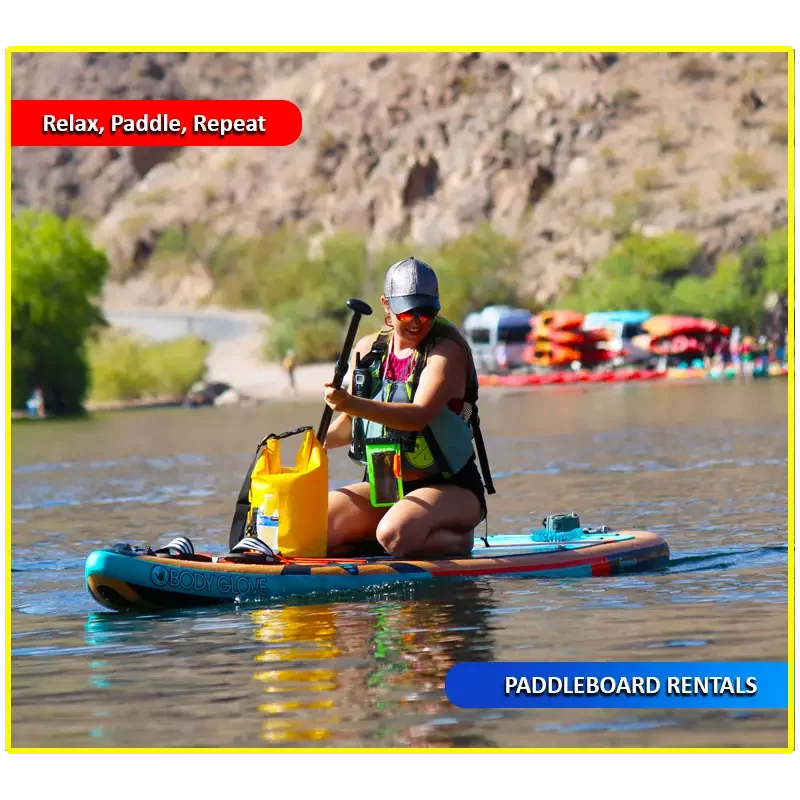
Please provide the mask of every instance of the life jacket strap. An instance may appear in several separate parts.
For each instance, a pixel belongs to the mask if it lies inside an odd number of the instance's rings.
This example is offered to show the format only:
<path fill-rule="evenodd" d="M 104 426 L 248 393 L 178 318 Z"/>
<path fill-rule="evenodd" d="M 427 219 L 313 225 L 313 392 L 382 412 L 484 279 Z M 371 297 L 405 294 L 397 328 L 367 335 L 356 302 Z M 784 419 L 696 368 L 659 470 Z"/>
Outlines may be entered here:
<path fill-rule="evenodd" d="M 464 400 L 471 408 L 471 413 L 468 420 L 472 433 L 483 479 L 484 485 L 489 495 L 496 493 L 483 437 L 481 431 L 477 404 L 478 394 L 478 386 L 475 368 L 470 352 L 468 367 L 467 384 Z M 414 370 L 411 386 L 410 402 L 414 398 L 422 371 L 427 363 L 431 351 L 435 345 L 437 339 L 441 336 L 457 340 L 464 346 L 460 336 L 453 333 L 445 333 L 448 329 L 443 327 L 438 330 L 435 326 L 421 346 L 421 352 Z M 441 467 L 448 463 L 430 430 L 426 428 L 425 438 L 437 463 Z"/>

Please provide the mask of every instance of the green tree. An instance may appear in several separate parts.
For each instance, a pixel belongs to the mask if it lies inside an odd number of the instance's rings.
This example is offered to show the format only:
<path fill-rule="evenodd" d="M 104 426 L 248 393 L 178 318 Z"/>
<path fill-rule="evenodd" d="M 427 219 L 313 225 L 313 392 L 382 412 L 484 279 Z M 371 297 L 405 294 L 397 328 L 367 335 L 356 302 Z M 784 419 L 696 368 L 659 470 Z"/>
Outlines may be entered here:
<path fill-rule="evenodd" d="M 738 253 L 725 254 L 718 261 L 712 274 L 704 278 L 692 273 L 692 268 L 702 250 L 692 236 L 678 232 L 652 238 L 633 235 L 622 240 L 583 277 L 558 299 L 559 305 L 584 312 L 632 308 L 647 309 L 654 314 L 667 313 L 707 317 L 729 325 L 739 325 L 751 332 L 762 330 L 765 320 L 765 302 L 770 295 L 782 297 L 784 307 L 788 291 L 788 239 L 785 227 L 757 240 Z"/>
<path fill-rule="evenodd" d="M 510 239 L 492 229 L 490 223 L 484 223 L 471 232 L 444 244 L 437 252 L 425 253 L 421 256 L 436 272 L 440 287 L 442 314 L 456 325 L 461 325 L 467 313 L 495 304 L 513 305 L 517 303 L 517 287 L 520 283 L 522 260 L 521 246 L 516 240 Z"/>
<path fill-rule="evenodd" d="M 12 407 L 21 408 L 36 385 L 43 388 L 46 409 L 52 413 L 73 412 L 81 410 L 89 379 L 84 343 L 92 326 L 104 323 L 102 315 L 92 300 L 100 294 L 108 268 L 107 256 L 93 247 L 83 225 L 76 219 L 63 220 L 50 212 L 27 210 L 13 218 L 11 229 L 11 265 Z"/>
<path fill-rule="evenodd" d="M 626 237 L 613 247 L 610 253 L 593 267 L 588 274 L 577 281 L 559 300 L 559 305 L 586 313 L 593 311 L 607 311 L 623 309 L 646 309 L 655 314 L 669 312 L 670 290 L 675 281 L 686 275 L 702 250 L 693 236 L 675 232 L 658 237 L 645 237 L 637 233 Z"/>
<path fill-rule="evenodd" d="M 788 239 L 786 229 L 780 229 L 755 241 L 743 249 L 739 255 L 729 254 L 720 258 L 712 274 L 706 279 L 691 276 L 681 280 L 674 286 L 669 310 L 679 313 L 706 316 L 728 325 L 739 325 L 749 332 L 759 331 L 763 326 L 765 302 L 771 293 L 785 299 L 788 293 Z"/>
<path fill-rule="evenodd" d="M 788 233 L 786 228 L 781 228 L 762 238 L 749 248 L 745 250 L 745 258 L 761 269 L 761 286 L 765 292 L 773 292 L 782 296 L 788 296 Z"/>
<path fill-rule="evenodd" d="M 311 258 L 306 255 L 308 248 L 305 242 L 297 259 L 273 260 L 268 265 L 270 279 L 269 286 L 272 302 L 267 303 L 266 312 L 271 318 L 265 345 L 265 356 L 269 359 L 281 359 L 289 349 L 293 349 L 299 364 L 332 359 L 340 352 L 347 321 L 350 315 L 345 302 L 349 297 L 362 297 L 368 273 L 368 257 L 364 237 L 358 233 L 342 230 L 324 239 L 317 257 Z"/>
<path fill-rule="evenodd" d="M 439 279 L 443 316 L 460 325 L 467 313 L 491 304 L 513 304 L 517 302 L 516 288 L 520 279 L 522 258 L 520 244 L 494 231 L 488 224 L 437 249 L 427 249 L 408 243 L 393 243 L 370 258 L 363 235 L 342 230 L 322 241 L 321 252 L 315 257 L 278 265 L 270 261 L 270 290 L 275 290 L 272 303 L 266 307 L 271 319 L 265 350 L 266 357 L 272 359 L 282 357 L 288 349 L 294 349 L 298 363 L 331 359 L 339 353 L 349 314 L 344 301 L 350 297 L 361 297 L 371 304 L 375 313 L 368 323 L 377 328 L 382 324 L 384 313 L 379 304 L 386 270 L 395 262 L 414 255 L 430 264 Z M 283 290 L 291 282 L 292 292 Z"/>
<path fill-rule="evenodd" d="M 763 308 L 763 293 L 750 291 L 742 278 L 742 260 L 734 255 L 727 255 L 719 259 L 712 275 L 705 279 L 694 276 L 686 277 L 676 283 L 673 289 L 669 305 L 671 312 L 709 318 L 730 326 L 739 325 L 749 332 L 758 328 Z"/>

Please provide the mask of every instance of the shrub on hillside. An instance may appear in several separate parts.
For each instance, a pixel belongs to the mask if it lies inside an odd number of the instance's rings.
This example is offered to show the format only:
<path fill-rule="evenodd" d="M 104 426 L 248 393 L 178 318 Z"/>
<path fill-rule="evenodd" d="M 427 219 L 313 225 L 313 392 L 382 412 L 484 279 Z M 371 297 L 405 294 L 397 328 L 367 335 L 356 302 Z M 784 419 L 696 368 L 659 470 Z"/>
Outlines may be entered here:
<path fill-rule="evenodd" d="M 515 304 L 522 260 L 520 245 L 485 225 L 437 249 L 394 243 L 370 258 L 363 237 L 349 232 L 341 232 L 325 240 L 318 255 L 292 267 L 296 290 L 290 299 L 265 307 L 271 318 L 264 355 L 270 359 L 282 358 L 289 349 L 294 349 L 298 363 L 334 359 L 340 351 L 349 314 L 345 301 L 351 297 L 361 297 L 373 307 L 374 315 L 365 320 L 363 330 L 370 326 L 376 329 L 382 326 L 384 313 L 380 300 L 386 270 L 397 261 L 414 255 L 430 264 L 439 279 L 443 316 L 460 325 L 466 314 L 490 304 Z"/>
<path fill-rule="evenodd" d="M 374 315 L 364 322 L 364 331 L 368 325 L 377 329 L 383 324 L 384 312 L 380 302 L 386 270 L 395 262 L 413 255 L 429 263 L 439 278 L 443 316 L 460 325 L 467 313 L 493 303 L 516 303 L 516 286 L 519 282 L 522 263 L 520 245 L 484 225 L 469 234 L 435 249 L 418 247 L 410 244 L 394 243 L 370 257 L 363 236 L 345 230 L 323 240 L 319 252 L 294 264 L 282 264 L 276 272 L 278 285 L 283 286 L 289 274 L 295 286 L 291 296 L 278 292 L 279 302 L 267 304 L 265 310 L 272 319 L 267 336 L 264 355 L 269 359 L 281 358 L 292 348 L 299 363 L 332 359 L 338 356 L 350 314 L 344 302 L 351 297 L 363 298 L 373 307 Z"/>
<path fill-rule="evenodd" d="M 764 237 L 760 237 L 737 254 L 728 254 L 719 259 L 712 274 L 706 278 L 685 278 L 676 284 L 672 293 L 671 308 L 676 312 L 710 317 L 728 325 L 741 325 L 745 330 L 755 331 L 761 328 L 766 301 L 770 294 L 786 299 L 788 292 L 788 239 L 786 229 L 779 229 Z"/>
<path fill-rule="evenodd" d="M 622 240 L 584 276 L 575 282 L 557 301 L 557 305 L 585 312 L 644 308 L 655 314 L 666 313 L 689 315 L 710 318 L 731 326 L 738 325 L 749 331 L 761 330 L 766 302 L 770 295 L 786 300 L 788 292 L 788 239 L 786 229 L 780 229 L 755 241 L 740 252 L 723 255 L 707 278 L 692 273 L 692 266 L 700 254 L 700 247 L 693 237 L 680 233 L 650 238 L 635 235 Z"/>
<path fill-rule="evenodd" d="M 680 233 L 671 233 L 664 236 L 648 238 L 636 233 L 623 239 L 584 276 L 574 283 L 570 290 L 558 300 L 560 306 L 583 312 L 625 309 L 647 309 L 654 313 L 666 313 L 669 305 L 669 289 L 676 279 L 685 275 L 699 254 L 701 249 L 694 237 Z"/>
<path fill-rule="evenodd" d="M 100 402 L 164 396 L 182 397 L 194 383 L 205 376 L 205 362 L 210 349 L 209 345 L 196 337 L 187 337 L 167 342 L 145 342 L 124 331 L 110 329 L 97 337 L 87 345 L 91 379 L 90 399 Z"/>

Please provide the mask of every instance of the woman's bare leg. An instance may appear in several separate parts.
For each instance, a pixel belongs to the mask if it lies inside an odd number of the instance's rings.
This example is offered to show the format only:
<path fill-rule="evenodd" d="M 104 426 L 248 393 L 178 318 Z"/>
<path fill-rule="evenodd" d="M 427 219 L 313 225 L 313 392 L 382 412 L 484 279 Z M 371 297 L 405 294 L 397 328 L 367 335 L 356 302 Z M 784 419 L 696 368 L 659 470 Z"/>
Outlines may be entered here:
<path fill-rule="evenodd" d="M 474 530 L 481 518 L 481 504 L 474 493 L 462 487 L 447 485 L 416 489 L 393 506 L 377 524 L 377 540 L 393 556 L 401 558 L 442 558 L 467 556 L 471 552 L 474 542 Z"/>
<path fill-rule="evenodd" d="M 353 544 L 364 541 L 375 541 L 376 528 L 388 509 L 372 507 L 370 500 L 370 488 L 368 483 L 362 482 L 329 492 L 328 507 L 328 555 L 334 557 L 347 552 Z"/>

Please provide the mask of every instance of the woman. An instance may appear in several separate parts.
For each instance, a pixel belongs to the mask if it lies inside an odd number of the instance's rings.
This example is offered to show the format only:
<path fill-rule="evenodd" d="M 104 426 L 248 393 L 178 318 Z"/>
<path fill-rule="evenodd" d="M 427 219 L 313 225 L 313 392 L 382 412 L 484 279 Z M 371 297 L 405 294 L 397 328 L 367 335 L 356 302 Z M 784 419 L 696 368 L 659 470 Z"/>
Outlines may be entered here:
<path fill-rule="evenodd" d="M 329 493 L 328 549 L 331 556 L 347 554 L 365 543 L 377 541 L 389 554 L 401 558 L 442 558 L 468 555 L 472 551 L 475 527 L 487 515 L 484 488 L 475 461 L 469 417 L 478 393 L 472 354 L 462 336 L 446 321 L 437 319 L 440 307 L 437 279 L 431 267 L 413 257 L 392 265 L 387 273 L 382 301 L 387 328 L 362 338 L 355 347 L 356 357 L 369 355 L 369 370 L 358 371 L 371 383 L 365 396 L 356 396 L 326 383 L 325 401 L 333 410 L 342 412 L 329 429 L 325 447 L 329 449 L 353 444 L 350 454 L 366 466 L 365 442 L 399 443 L 403 497 L 389 507 L 373 506 L 368 479 Z"/>

